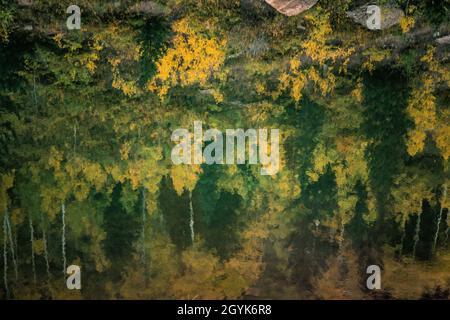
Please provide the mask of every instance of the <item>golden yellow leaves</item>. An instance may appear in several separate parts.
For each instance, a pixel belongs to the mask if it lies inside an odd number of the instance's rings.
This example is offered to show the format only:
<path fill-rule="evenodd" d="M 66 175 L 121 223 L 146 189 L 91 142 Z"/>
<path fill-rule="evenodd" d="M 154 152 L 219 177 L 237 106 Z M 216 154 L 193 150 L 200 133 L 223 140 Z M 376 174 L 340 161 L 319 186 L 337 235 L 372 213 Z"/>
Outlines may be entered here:
<path fill-rule="evenodd" d="M 313 152 L 313 168 L 306 173 L 312 182 L 317 182 L 321 176 L 325 173 L 328 167 L 334 172 L 337 188 L 338 213 L 337 217 L 339 218 L 341 223 L 347 223 L 354 211 L 358 198 L 354 193 L 354 189 L 358 181 L 365 183 L 369 193 L 371 193 L 368 184 L 368 165 L 365 157 L 365 153 L 368 143 L 355 136 L 337 136 L 335 142 L 335 146 L 326 146 L 320 143 Z M 374 217 L 369 215 L 363 218 L 370 219 Z M 370 203 L 371 199 L 369 199 L 369 207 Z"/>
<path fill-rule="evenodd" d="M 290 172 L 284 169 L 279 175 L 276 181 L 272 181 L 275 187 L 279 192 L 279 196 L 285 199 L 294 199 L 300 196 L 301 192 L 301 187 L 298 181 L 294 175 Z"/>
<path fill-rule="evenodd" d="M 137 84 L 135 80 L 127 80 L 123 79 L 120 73 L 120 69 L 119 68 L 122 61 L 121 59 L 116 57 L 117 58 L 113 58 L 107 59 L 111 66 L 113 78 L 112 81 L 112 87 L 123 92 L 126 96 L 130 97 L 134 96 L 138 93 L 138 89 Z M 135 61 L 139 59 L 138 57 L 134 57 Z"/>
<path fill-rule="evenodd" d="M 60 209 L 65 196 L 65 192 L 58 191 L 54 186 L 50 186 L 42 185 L 40 187 L 41 205 L 41 209 L 49 216 L 50 220 L 54 220 Z"/>
<path fill-rule="evenodd" d="M 441 152 L 444 159 L 448 159 L 450 146 L 448 135 L 448 123 L 449 115 L 448 106 L 443 106 L 442 114 L 439 118 L 434 93 L 435 88 L 438 83 L 444 83 L 448 85 L 448 71 L 440 67 L 438 63 L 434 58 L 435 48 L 430 48 L 421 60 L 427 65 L 428 69 L 421 78 L 417 86 L 412 90 L 407 109 L 407 113 L 414 123 L 414 128 L 408 133 L 407 148 L 408 153 L 412 156 L 424 151 L 427 134 L 433 135 L 437 145 Z"/>
<path fill-rule="evenodd" d="M 138 63 L 142 54 L 140 45 L 135 40 L 135 32 L 129 28 L 118 28 L 116 25 L 112 24 L 97 34 L 94 38 L 94 42 L 91 49 L 98 52 L 108 47 L 108 54 L 107 61 L 111 67 L 112 77 L 112 88 L 119 90 L 128 97 L 132 97 L 136 95 L 140 92 L 136 80 L 132 79 L 127 79 L 124 75 L 123 69 L 130 69 L 131 66 Z"/>
<path fill-rule="evenodd" d="M 303 91 L 308 84 L 312 84 L 314 89 L 318 91 L 322 96 L 326 96 L 333 91 L 336 85 L 336 78 L 332 65 L 341 59 L 341 65 L 338 71 L 345 74 L 350 55 L 354 52 L 354 48 L 343 48 L 332 45 L 327 42 L 332 32 L 328 14 L 324 13 L 307 15 L 306 20 L 311 24 L 311 30 L 306 40 L 302 42 L 300 53 L 290 60 L 289 67 L 289 71 L 282 73 L 279 77 L 279 83 L 277 91 L 272 94 L 275 100 L 283 91 L 290 90 L 290 96 L 297 102 L 301 100 Z M 309 63 L 302 65 L 300 57 L 305 56 L 312 60 Z"/>
<path fill-rule="evenodd" d="M 174 23 L 173 30 L 176 34 L 173 40 L 173 47 L 168 49 L 163 57 L 156 63 L 157 72 L 156 76 L 150 81 L 147 86 L 149 90 L 158 94 L 162 100 L 168 93 L 169 89 L 178 85 L 183 86 L 198 85 L 205 87 L 209 79 L 220 76 L 219 73 L 225 61 L 225 53 L 223 49 L 226 43 L 224 40 L 220 41 L 214 38 L 209 39 L 192 28 L 186 18 Z M 222 97 L 216 94 L 215 99 L 221 101 Z"/>
<path fill-rule="evenodd" d="M 61 151 L 57 150 L 55 146 L 51 146 L 48 159 L 47 161 L 48 167 L 53 169 L 56 171 L 60 170 L 62 159 L 63 161 L 63 154 Z"/>
<path fill-rule="evenodd" d="M 409 214 L 413 214 L 422 212 L 422 203 L 424 199 L 431 201 L 434 199 L 434 194 L 433 190 L 435 187 L 433 183 L 425 175 L 421 175 L 418 173 L 410 174 L 412 173 L 404 173 L 395 178 L 394 183 L 395 187 L 391 189 L 391 193 L 395 201 L 393 203 L 395 212 L 402 214 L 398 216 L 403 223 Z"/>
<path fill-rule="evenodd" d="M 33 243 L 33 247 L 35 254 L 40 255 L 42 255 L 44 252 L 45 247 L 44 240 L 42 239 L 35 239 Z"/>
<path fill-rule="evenodd" d="M 12 187 L 14 183 L 14 171 L 13 173 L 7 174 L 1 174 L 1 189 L 2 191 L 6 191 Z"/>
<path fill-rule="evenodd" d="M 73 67 L 79 67 L 77 66 L 85 67 L 90 74 L 94 74 L 97 66 L 96 64 L 100 59 L 100 53 L 103 49 L 100 39 L 96 36 L 92 41 L 92 45 L 84 47 L 83 49 L 83 45 L 75 41 L 64 38 L 62 33 L 57 33 L 53 38 L 59 48 L 67 50 L 67 52 L 64 56 L 67 61 L 72 64 Z M 71 72 L 73 77 L 77 74 L 74 70 Z"/>
<path fill-rule="evenodd" d="M 96 68 L 96 63 L 100 58 L 100 51 L 104 49 L 103 48 L 99 40 L 95 38 L 93 44 L 91 48 L 91 52 L 82 57 L 80 61 L 81 61 L 82 65 L 85 65 L 89 72 L 92 74 L 95 72 Z"/>
<path fill-rule="evenodd" d="M 24 220 L 24 213 L 22 209 L 20 208 L 16 208 L 11 211 L 11 221 L 14 226 L 17 226 L 21 224 Z"/>
<path fill-rule="evenodd" d="M 435 48 L 431 47 L 427 52 L 421 59 L 421 61 L 427 64 L 430 70 L 436 72 L 437 66 L 437 62 L 434 60 Z"/>
<path fill-rule="evenodd" d="M 365 51 L 363 55 L 364 55 L 366 59 L 362 66 L 362 68 L 372 73 L 375 68 L 375 65 L 380 62 L 384 60 L 391 55 L 391 54 L 390 50 L 369 49 Z"/>
<path fill-rule="evenodd" d="M 193 190 L 199 178 L 199 174 L 201 173 L 201 167 L 197 165 L 192 165 L 188 166 L 184 165 L 179 165 L 177 166 L 173 166 L 170 173 L 176 192 L 180 195 L 184 192 L 185 189 L 189 191 Z"/>
<path fill-rule="evenodd" d="M 442 113 L 435 132 L 435 139 L 437 147 L 441 150 L 442 156 L 445 160 L 448 160 L 450 156 L 450 109 L 445 109 Z"/>
<path fill-rule="evenodd" d="M 212 89 L 211 92 L 213 96 L 215 101 L 217 102 L 215 103 L 220 103 L 224 101 L 224 97 L 222 93 L 219 91 L 215 89 Z"/>
<path fill-rule="evenodd" d="M 115 70 L 113 78 L 112 87 L 116 89 L 121 90 L 126 96 L 131 97 L 137 94 L 138 93 L 138 89 L 135 81 L 126 81 L 120 77 L 116 71 Z"/>
<path fill-rule="evenodd" d="M 352 90 L 351 95 L 352 98 L 359 103 L 362 103 L 363 101 L 363 85 L 361 81 L 358 81 L 358 82 L 355 88 Z"/>
<path fill-rule="evenodd" d="M 12 23 L 14 19 L 13 11 L 2 7 L 2 11 L 0 14 L 0 42 L 7 43 L 9 40 L 9 35 L 11 31 L 12 27 Z"/>
<path fill-rule="evenodd" d="M 411 5 L 407 6 L 407 8 L 406 15 L 400 18 L 400 26 L 403 33 L 407 33 L 408 32 L 414 27 L 416 22 L 413 16 L 416 10 L 417 10 L 416 6 Z"/>
<path fill-rule="evenodd" d="M 407 150 L 409 155 L 413 156 L 420 152 L 424 150 L 426 136 L 425 132 L 414 129 L 408 133 Z"/>
<path fill-rule="evenodd" d="M 307 173 L 308 177 L 310 178 L 312 182 L 316 182 L 323 173 L 324 175 L 327 165 L 334 163 L 336 161 L 337 155 L 335 151 L 331 149 L 327 149 L 324 145 L 320 144 L 316 148 L 313 153 L 313 166 L 312 170 L 308 170 Z"/>
<path fill-rule="evenodd" d="M 13 187 L 14 181 L 14 172 L 6 174 L 0 174 L 0 210 L 4 210 L 7 208 L 8 202 L 8 196 L 7 191 Z"/>
<path fill-rule="evenodd" d="M 131 153 L 132 146 L 130 142 L 125 142 L 120 148 L 121 158 L 123 161 L 106 167 L 106 171 L 112 179 L 113 183 L 129 181 L 133 190 L 136 190 L 142 186 L 151 193 L 157 192 L 157 185 L 162 177 L 167 172 L 166 168 L 157 164 L 162 157 L 162 149 L 159 147 L 152 147 L 134 146 L 134 149 L 139 148 Z M 133 157 L 129 157 L 132 153 Z"/>
<path fill-rule="evenodd" d="M 448 197 L 448 187 L 450 180 L 448 179 L 446 179 L 442 189 L 443 189 L 442 192 L 441 196 L 439 200 L 440 202 L 441 208 L 444 208 L 449 209 L 450 207 L 450 197 Z M 447 216 L 447 221 L 450 221 L 450 216 Z M 448 223 L 447 225 L 449 225 Z"/>
<path fill-rule="evenodd" d="M 166 167 L 157 165 L 162 157 L 162 149 L 158 147 L 141 147 L 138 151 L 134 150 L 132 159 L 129 158 L 132 143 L 126 142 L 121 149 L 122 159 L 126 154 L 126 159 L 113 164 L 107 165 L 85 158 L 80 155 L 69 157 L 55 147 L 51 147 L 47 159 L 43 159 L 43 169 L 39 173 L 37 168 L 33 167 L 33 180 L 39 187 L 42 209 L 52 220 L 59 212 L 61 204 L 72 195 L 78 202 L 86 201 L 93 190 L 100 192 L 111 192 L 114 184 L 129 182 L 132 189 L 136 190 L 140 187 L 145 188 L 148 192 L 147 208 L 149 213 L 154 211 L 156 204 L 154 196 L 158 189 L 159 180 L 167 173 Z"/>
<path fill-rule="evenodd" d="M 308 39 L 302 45 L 305 54 L 315 61 L 322 65 L 329 59 L 334 60 L 338 56 L 338 52 L 329 50 L 326 45 L 325 42 L 328 36 L 332 33 L 332 29 L 329 20 L 329 14 L 310 14 L 305 17 L 308 22 L 313 26 L 309 35 Z"/>
<path fill-rule="evenodd" d="M 290 68 L 289 73 L 282 73 L 279 78 L 279 83 L 277 92 L 274 94 L 274 98 L 279 96 L 283 92 L 290 89 L 290 94 L 293 99 L 297 102 L 301 100 L 302 96 L 302 92 L 307 82 L 307 78 L 303 72 L 300 68 L 300 60 L 295 58 L 290 61 Z"/>
<path fill-rule="evenodd" d="M 311 82 L 315 84 L 316 88 L 318 88 L 320 93 L 324 96 L 325 96 L 332 91 L 335 87 L 336 80 L 334 74 L 330 72 L 331 73 L 327 73 L 326 78 L 321 76 L 318 71 L 314 68 L 310 68 L 307 74 L 310 81 Z"/>
<path fill-rule="evenodd" d="M 302 45 L 304 53 L 308 56 L 315 62 L 322 66 L 328 62 L 335 62 L 339 59 L 345 60 L 354 52 L 354 48 L 344 48 L 335 46 L 326 42 L 333 31 L 331 27 L 329 14 L 320 11 L 313 14 L 308 15 L 305 17 L 312 27 L 307 40 Z"/>
<path fill-rule="evenodd" d="M 124 143 L 123 143 L 120 148 L 120 153 L 122 161 L 123 160 L 128 160 L 131 147 L 131 143 L 128 141 Z"/>
<path fill-rule="evenodd" d="M 294 71 L 294 77 L 290 78 L 287 75 L 286 77 L 282 76 L 280 79 L 280 84 L 283 88 L 287 86 L 287 82 L 288 80 L 291 84 L 291 96 L 292 96 L 294 100 L 298 102 L 302 97 L 302 91 L 306 83 L 306 77 L 301 73 L 299 73 L 295 74 L 296 72 Z"/>
<path fill-rule="evenodd" d="M 99 191 L 105 185 L 107 178 L 106 171 L 102 168 L 100 164 L 93 162 L 87 162 L 83 167 L 83 173 L 87 182 L 92 185 Z"/>
<path fill-rule="evenodd" d="M 261 81 L 257 81 L 255 85 L 255 90 L 257 94 L 262 95 L 264 94 L 266 90 L 265 86 Z"/>
<path fill-rule="evenodd" d="M 414 121 L 417 127 L 424 130 L 428 130 L 432 128 L 436 125 L 436 109 L 435 98 L 433 95 L 433 80 L 428 77 L 423 80 L 421 88 L 414 90 L 411 96 L 410 103 L 407 109 L 408 113 Z"/>
<path fill-rule="evenodd" d="M 400 19 L 400 26 L 403 33 L 407 33 L 408 32 L 413 28 L 415 24 L 415 20 L 413 17 L 409 16 L 405 16 Z"/>
<path fill-rule="evenodd" d="M 54 206 L 54 202 L 62 202 L 69 194 L 73 194 L 78 201 L 82 201 L 88 197 L 92 185 L 98 191 L 105 185 L 107 178 L 107 174 L 100 164 L 90 161 L 79 156 L 68 159 L 64 158 L 64 153 L 52 146 L 45 164 L 45 168 L 51 170 L 58 187 L 43 185 L 41 187 L 41 191 L 43 210 L 52 215 L 56 214 L 58 205 Z"/>

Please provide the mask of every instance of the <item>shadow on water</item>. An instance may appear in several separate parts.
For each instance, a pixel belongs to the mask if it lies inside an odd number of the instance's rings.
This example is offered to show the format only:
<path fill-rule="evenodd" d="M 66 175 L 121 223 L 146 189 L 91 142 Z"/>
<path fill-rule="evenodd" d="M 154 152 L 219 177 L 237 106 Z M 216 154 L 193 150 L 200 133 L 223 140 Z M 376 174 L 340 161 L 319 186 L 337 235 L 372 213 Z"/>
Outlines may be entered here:
<path fill-rule="evenodd" d="M 104 228 L 107 233 L 107 236 L 103 243 L 106 255 L 111 262 L 111 265 L 115 275 L 118 276 L 122 270 L 122 266 L 126 265 L 131 259 L 133 251 L 133 244 L 139 236 L 140 226 L 140 213 L 139 208 L 138 193 L 132 190 L 124 184 L 117 184 L 113 189 L 110 206 L 105 210 L 104 217 Z"/>
<path fill-rule="evenodd" d="M 367 139 L 371 142 L 368 147 L 367 154 L 369 165 L 369 173 L 371 186 L 376 195 L 378 216 L 377 222 L 378 238 L 381 245 L 385 240 L 384 221 L 387 210 L 386 206 L 389 200 L 389 191 L 392 185 L 393 179 L 400 171 L 403 161 L 406 157 L 405 137 L 409 122 L 405 113 L 409 91 L 408 92 L 407 80 L 402 70 L 393 69 L 385 65 L 364 76 L 364 122 L 363 126 Z"/>
<path fill-rule="evenodd" d="M 191 245 L 189 221 L 189 195 L 186 190 L 181 196 L 176 193 L 171 177 L 166 176 L 162 178 L 160 191 L 158 200 L 163 218 L 165 228 L 177 248 L 181 250 L 186 248 Z"/>
<path fill-rule="evenodd" d="M 204 240 L 207 247 L 214 250 L 219 255 L 221 259 L 226 259 L 239 248 L 239 243 L 238 234 L 242 227 L 238 223 L 238 211 L 241 206 L 242 199 L 239 195 L 217 189 L 216 184 L 220 178 L 220 171 L 217 167 L 205 166 L 204 173 L 198 183 L 194 191 L 194 207 L 199 218 L 198 231 Z"/>
<path fill-rule="evenodd" d="M 288 139 L 285 143 L 287 161 L 286 162 L 289 169 L 302 168 L 299 174 L 300 185 L 305 185 L 309 179 L 306 174 L 307 170 L 312 164 L 312 159 L 311 155 L 317 145 L 318 141 L 317 136 L 321 131 L 325 116 L 325 108 L 309 99 L 307 96 L 301 102 L 301 107 L 299 111 L 294 105 L 287 108 L 283 122 L 293 126 L 300 132 L 299 135 L 290 137 Z"/>

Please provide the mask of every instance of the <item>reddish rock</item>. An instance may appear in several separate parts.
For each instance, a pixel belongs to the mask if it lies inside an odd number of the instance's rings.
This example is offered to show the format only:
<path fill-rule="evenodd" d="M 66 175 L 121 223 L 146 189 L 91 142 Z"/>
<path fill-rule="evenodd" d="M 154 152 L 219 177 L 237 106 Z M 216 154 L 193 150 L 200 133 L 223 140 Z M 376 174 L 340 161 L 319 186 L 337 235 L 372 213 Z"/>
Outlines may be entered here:
<path fill-rule="evenodd" d="M 279 12 L 287 16 L 294 16 L 299 14 L 309 9 L 315 5 L 319 0 L 265 0 L 268 4 L 275 8 Z"/>

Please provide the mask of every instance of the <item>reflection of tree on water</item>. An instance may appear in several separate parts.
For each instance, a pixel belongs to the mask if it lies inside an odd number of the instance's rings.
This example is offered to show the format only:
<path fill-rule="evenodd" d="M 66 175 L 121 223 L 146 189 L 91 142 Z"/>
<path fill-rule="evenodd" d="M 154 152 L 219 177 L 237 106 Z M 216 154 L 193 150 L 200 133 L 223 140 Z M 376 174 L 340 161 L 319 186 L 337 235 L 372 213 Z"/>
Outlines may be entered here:
<path fill-rule="evenodd" d="M 215 184 L 219 175 L 210 170 L 210 174 L 201 178 L 192 194 L 192 199 L 187 190 L 180 196 L 177 194 L 169 177 L 165 177 L 162 182 L 160 196 L 159 200 L 167 231 L 171 236 L 173 241 L 180 249 L 184 249 L 192 245 L 191 228 L 190 222 L 191 210 L 195 212 L 194 218 L 194 222 L 198 236 L 205 241 L 205 245 L 216 252 L 220 257 L 228 257 L 238 243 L 237 232 L 240 228 L 236 220 L 237 210 L 239 207 L 240 200 L 238 196 L 215 189 Z"/>
<path fill-rule="evenodd" d="M 308 213 L 306 217 L 299 220 L 298 231 L 292 237 L 293 254 L 291 258 L 291 262 L 294 271 L 293 276 L 304 290 L 311 290 L 311 282 L 313 277 L 323 272 L 327 260 L 333 253 L 337 253 L 337 249 L 338 243 L 329 240 L 333 239 L 322 235 L 322 230 L 319 235 L 314 231 L 315 227 L 314 220 L 324 221 L 337 208 L 336 197 L 336 186 L 332 172 L 329 170 L 315 183 L 310 185 L 302 194 L 302 206 Z M 328 232 L 335 232 L 328 229 Z"/>
<path fill-rule="evenodd" d="M 171 179 L 168 177 L 164 177 L 161 184 L 161 190 L 159 199 L 164 223 L 172 240 L 177 246 L 178 248 L 183 249 L 191 245 L 189 221 L 189 206 L 188 191 L 179 196 L 174 189 Z"/>

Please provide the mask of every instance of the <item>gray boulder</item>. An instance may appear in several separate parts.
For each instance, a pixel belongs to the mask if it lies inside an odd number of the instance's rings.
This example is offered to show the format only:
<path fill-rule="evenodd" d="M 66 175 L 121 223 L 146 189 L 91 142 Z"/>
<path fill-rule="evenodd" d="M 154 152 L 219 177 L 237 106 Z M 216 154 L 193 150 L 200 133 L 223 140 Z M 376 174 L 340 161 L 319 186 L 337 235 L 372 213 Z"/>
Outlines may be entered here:
<path fill-rule="evenodd" d="M 387 6 L 371 5 L 370 3 L 359 7 L 354 10 L 347 12 L 347 16 L 357 23 L 358 23 L 371 30 L 384 30 L 389 28 L 400 23 L 401 18 L 403 18 L 404 14 L 402 10 L 398 8 L 391 6 Z M 379 8 L 380 18 L 378 27 L 375 23 L 376 8 L 371 10 L 370 6 L 374 6 Z"/>
<path fill-rule="evenodd" d="M 133 13 L 144 15 L 153 16 L 157 16 L 167 14 L 168 10 L 167 8 L 153 1 L 143 1 L 137 3 L 131 7 L 129 11 Z"/>

